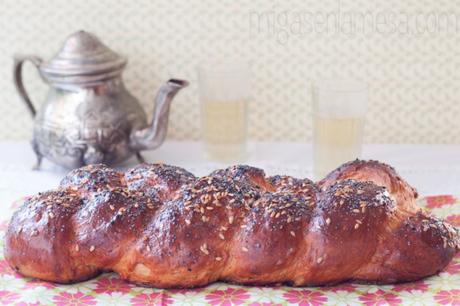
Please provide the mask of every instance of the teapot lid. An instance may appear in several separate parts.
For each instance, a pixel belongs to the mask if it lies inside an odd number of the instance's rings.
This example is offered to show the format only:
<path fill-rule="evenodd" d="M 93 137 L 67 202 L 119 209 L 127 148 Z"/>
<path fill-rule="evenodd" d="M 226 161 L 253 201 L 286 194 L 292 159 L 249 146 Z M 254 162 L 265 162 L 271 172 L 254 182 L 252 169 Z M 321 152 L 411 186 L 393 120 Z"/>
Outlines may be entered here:
<path fill-rule="evenodd" d="M 113 77 L 119 74 L 126 64 L 127 60 L 106 46 L 93 34 L 83 31 L 79 31 L 67 37 L 60 51 L 51 59 L 41 64 L 40 69 L 45 78 L 53 82 L 74 83 L 89 83 Z"/>

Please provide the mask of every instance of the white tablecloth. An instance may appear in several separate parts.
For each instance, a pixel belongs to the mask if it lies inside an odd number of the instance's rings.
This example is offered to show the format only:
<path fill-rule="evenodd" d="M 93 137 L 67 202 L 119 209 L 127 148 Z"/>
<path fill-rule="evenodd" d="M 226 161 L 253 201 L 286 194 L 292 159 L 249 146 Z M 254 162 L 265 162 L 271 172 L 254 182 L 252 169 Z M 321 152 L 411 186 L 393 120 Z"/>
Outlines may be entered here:
<path fill-rule="evenodd" d="M 418 189 L 422 195 L 452 194 L 460 194 L 460 145 L 368 145 L 364 147 L 363 158 L 384 161 L 394 166 L 402 176 Z M 32 171 L 31 168 L 35 162 L 35 157 L 30 146 L 27 142 L 0 142 L 0 219 L 9 218 L 10 213 L 2 209 L 12 201 L 20 197 L 55 187 L 67 171 L 46 161 L 43 164 L 42 171 Z M 244 163 L 264 168 L 268 174 L 288 174 L 299 177 L 312 177 L 312 145 L 295 143 L 251 143 L 249 158 Z M 147 161 L 154 162 L 159 161 L 184 167 L 198 175 L 203 175 L 215 169 L 226 165 L 206 160 L 200 143 L 194 142 L 183 142 L 169 141 L 156 151 L 143 153 Z M 133 159 L 122 166 L 127 167 L 135 164 L 137 160 Z"/>

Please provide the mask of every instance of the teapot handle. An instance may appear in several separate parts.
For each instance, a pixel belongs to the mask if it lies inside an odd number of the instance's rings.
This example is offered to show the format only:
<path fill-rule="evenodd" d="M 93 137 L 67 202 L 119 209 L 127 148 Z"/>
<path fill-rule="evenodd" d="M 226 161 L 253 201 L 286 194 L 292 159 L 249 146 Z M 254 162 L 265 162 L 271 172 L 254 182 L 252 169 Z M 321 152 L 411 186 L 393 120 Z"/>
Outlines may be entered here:
<path fill-rule="evenodd" d="M 14 78 L 14 83 L 17 90 L 21 98 L 28 108 L 28 109 L 31 114 L 33 118 L 36 114 L 36 110 L 29 97 L 27 93 L 23 84 L 22 75 L 22 67 L 25 61 L 29 60 L 38 68 L 42 61 L 39 57 L 33 56 L 15 56 L 14 61 L 14 72 L 13 70 Z"/>

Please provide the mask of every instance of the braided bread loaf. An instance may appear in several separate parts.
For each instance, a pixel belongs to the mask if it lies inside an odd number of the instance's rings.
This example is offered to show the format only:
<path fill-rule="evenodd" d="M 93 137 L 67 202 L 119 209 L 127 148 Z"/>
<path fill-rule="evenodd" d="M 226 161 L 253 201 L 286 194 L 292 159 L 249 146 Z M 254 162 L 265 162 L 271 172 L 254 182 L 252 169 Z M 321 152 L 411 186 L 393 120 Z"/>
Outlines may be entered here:
<path fill-rule="evenodd" d="M 390 283 L 415 280 L 437 273 L 446 266 L 460 248 L 458 232 L 454 227 L 426 214 L 415 205 L 416 191 L 400 178 L 391 167 L 374 161 L 355 161 L 344 165 L 316 184 L 307 179 L 297 179 L 286 176 L 266 177 L 262 170 L 246 166 L 237 166 L 217 171 L 199 179 L 182 168 L 156 164 L 142 164 L 125 173 L 121 173 L 102 165 L 87 166 L 70 172 L 62 181 L 58 189 L 39 194 L 27 200 L 13 216 L 6 235 L 5 257 L 11 266 L 23 275 L 60 283 L 76 282 L 91 278 L 104 271 L 114 271 L 131 282 L 161 288 L 202 286 L 218 280 L 242 284 L 261 284 L 284 283 L 298 286 L 331 284 L 348 280 L 367 282 Z"/>

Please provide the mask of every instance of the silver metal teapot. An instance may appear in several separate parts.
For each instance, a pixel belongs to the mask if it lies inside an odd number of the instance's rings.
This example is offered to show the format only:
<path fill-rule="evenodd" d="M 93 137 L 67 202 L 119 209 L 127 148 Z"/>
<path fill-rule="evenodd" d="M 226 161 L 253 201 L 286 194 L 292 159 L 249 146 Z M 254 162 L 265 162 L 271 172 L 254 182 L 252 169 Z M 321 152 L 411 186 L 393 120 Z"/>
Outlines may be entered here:
<path fill-rule="evenodd" d="M 152 123 L 147 123 L 147 116 L 137 100 L 125 89 L 121 74 L 128 60 L 106 47 L 94 34 L 83 31 L 79 31 L 68 37 L 55 57 L 48 61 L 44 61 L 35 56 L 16 56 L 14 67 L 14 79 L 17 90 L 35 120 L 32 145 L 37 157 L 37 167 L 39 167 L 43 157 L 68 168 L 74 168 L 89 164 L 99 163 L 114 164 L 124 161 L 135 153 L 142 162 L 140 151 L 154 149 L 161 145 L 166 136 L 170 106 L 172 99 L 179 90 L 188 85 L 188 81 L 172 79 L 162 86 L 156 96 Z M 41 77 L 50 87 L 44 106 L 37 112 L 26 93 L 22 80 L 22 65 L 27 60 L 31 61 L 38 69 Z"/>

